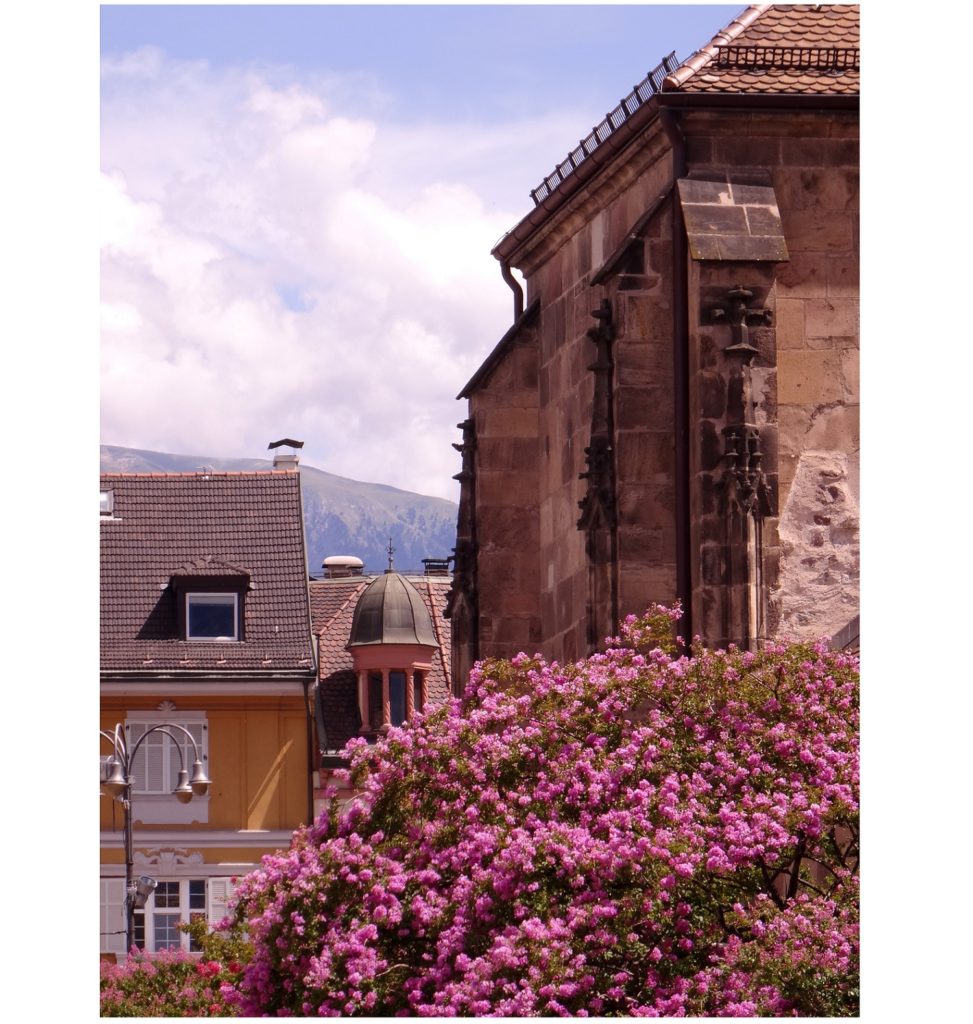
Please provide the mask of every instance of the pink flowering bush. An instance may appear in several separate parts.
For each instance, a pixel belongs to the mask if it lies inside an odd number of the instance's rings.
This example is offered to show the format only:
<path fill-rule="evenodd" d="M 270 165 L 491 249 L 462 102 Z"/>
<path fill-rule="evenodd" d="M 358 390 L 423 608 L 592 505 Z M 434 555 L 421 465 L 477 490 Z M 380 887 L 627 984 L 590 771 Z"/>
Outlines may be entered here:
<path fill-rule="evenodd" d="M 133 949 L 131 957 L 119 964 L 101 963 L 100 1015 L 116 1017 L 224 1017 L 237 1015 L 236 1005 L 225 1002 L 223 987 L 231 988 L 237 983 L 251 950 L 249 943 L 236 931 L 207 933 L 201 921 L 185 928 L 199 944 L 202 954 L 195 956 L 178 949 L 150 955 Z"/>
<path fill-rule="evenodd" d="M 379 744 L 349 743 L 350 775 L 362 796 L 342 811 L 337 804 L 296 836 L 289 852 L 269 858 L 239 886 L 237 914 L 255 947 L 238 985 L 224 985 L 224 997 L 243 1015 L 311 1015 L 836 1016 L 857 1014 L 858 659 L 817 645 L 776 645 L 755 654 L 733 650 L 680 655 L 670 638 L 677 612 L 655 607 L 644 619 L 630 618 L 606 652 L 565 667 L 528 657 L 482 663 L 472 674 L 465 697 L 392 731 Z"/>

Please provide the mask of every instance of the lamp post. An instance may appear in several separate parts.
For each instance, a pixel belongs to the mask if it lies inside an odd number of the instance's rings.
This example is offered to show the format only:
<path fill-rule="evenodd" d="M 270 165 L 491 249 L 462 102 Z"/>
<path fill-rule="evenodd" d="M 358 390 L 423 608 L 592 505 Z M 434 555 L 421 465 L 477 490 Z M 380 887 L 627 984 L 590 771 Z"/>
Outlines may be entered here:
<path fill-rule="evenodd" d="M 142 875 L 136 882 L 133 876 L 133 819 L 132 808 L 133 766 L 135 757 L 142 744 L 151 733 L 160 732 L 169 737 L 179 754 L 180 764 L 174 795 L 181 803 L 188 803 L 194 795 L 206 795 L 211 784 L 200 759 L 199 748 L 193 735 L 181 725 L 165 722 L 147 729 L 129 751 L 121 724 L 115 725 L 113 734 L 100 729 L 100 736 L 112 744 L 113 750 L 108 762 L 108 777 L 102 784 L 102 789 L 123 806 L 125 854 L 126 955 L 130 952 L 134 943 L 134 909 L 143 906 L 156 886 L 155 880 Z M 186 768 L 181 745 L 169 729 L 182 732 L 192 744 L 194 753 L 191 778 Z"/>

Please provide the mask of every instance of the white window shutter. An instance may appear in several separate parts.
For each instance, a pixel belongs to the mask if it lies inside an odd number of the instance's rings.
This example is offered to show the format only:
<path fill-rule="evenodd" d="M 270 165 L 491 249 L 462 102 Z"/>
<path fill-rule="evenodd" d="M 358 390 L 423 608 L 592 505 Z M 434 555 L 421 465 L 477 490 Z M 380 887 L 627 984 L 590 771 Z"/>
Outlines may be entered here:
<path fill-rule="evenodd" d="M 210 878 L 207 883 L 207 917 L 210 928 L 229 914 L 228 905 L 229 901 L 236 887 L 231 877 L 224 877 L 220 878 Z"/>
<path fill-rule="evenodd" d="M 124 878 L 101 878 L 100 913 L 101 952 L 118 953 L 124 954 L 126 950 L 126 922 L 124 897 L 125 893 Z"/>

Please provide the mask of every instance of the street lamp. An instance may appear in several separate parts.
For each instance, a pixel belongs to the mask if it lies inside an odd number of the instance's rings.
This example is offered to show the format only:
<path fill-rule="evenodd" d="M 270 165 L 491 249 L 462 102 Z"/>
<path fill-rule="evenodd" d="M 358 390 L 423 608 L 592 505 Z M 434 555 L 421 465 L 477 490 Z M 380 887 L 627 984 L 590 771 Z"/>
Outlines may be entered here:
<path fill-rule="evenodd" d="M 137 882 L 133 877 L 133 836 L 132 791 L 133 781 L 132 768 L 136 754 L 147 736 L 156 732 L 164 733 L 173 743 L 179 755 L 180 763 L 174 795 L 182 803 L 188 803 L 194 795 L 202 796 L 208 792 L 210 781 L 204 769 L 196 740 L 188 730 L 180 725 L 166 722 L 151 727 L 142 734 L 129 752 L 120 723 L 114 726 L 114 735 L 100 729 L 100 736 L 113 745 L 113 751 L 108 763 L 108 776 L 101 789 L 123 805 L 126 869 L 125 880 L 126 934 L 126 955 L 130 952 L 134 943 L 134 910 L 143 906 L 158 884 L 147 876 L 140 876 Z M 191 775 L 187 772 L 181 745 L 170 729 L 180 730 L 193 745 L 194 757 Z"/>

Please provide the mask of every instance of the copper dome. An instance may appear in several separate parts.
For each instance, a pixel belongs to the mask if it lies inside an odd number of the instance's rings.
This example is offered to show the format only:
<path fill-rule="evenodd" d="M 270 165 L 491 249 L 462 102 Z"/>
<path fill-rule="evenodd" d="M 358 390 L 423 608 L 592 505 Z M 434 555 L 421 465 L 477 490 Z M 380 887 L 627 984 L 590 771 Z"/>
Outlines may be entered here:
<path fill-rule="evenodd" d="M 438 648 L 429 613 L 418 591 L 402 576 L 395 572 L 387 572 L 371 582 L 364 590 L 356 605 L 348 647 L 385 644 L 421 645 Z"/>

